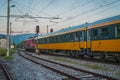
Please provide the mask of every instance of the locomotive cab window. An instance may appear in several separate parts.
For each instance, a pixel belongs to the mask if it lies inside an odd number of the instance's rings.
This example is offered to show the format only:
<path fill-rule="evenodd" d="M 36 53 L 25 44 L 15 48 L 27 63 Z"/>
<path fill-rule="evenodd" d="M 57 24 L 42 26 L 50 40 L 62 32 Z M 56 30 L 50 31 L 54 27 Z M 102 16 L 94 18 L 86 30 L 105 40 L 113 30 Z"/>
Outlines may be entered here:
<path fill-rule="evenodd" d="M 115 38 L 120 38 L 120 25 L 116 25 L 118 26 L 115 26 Z"/>

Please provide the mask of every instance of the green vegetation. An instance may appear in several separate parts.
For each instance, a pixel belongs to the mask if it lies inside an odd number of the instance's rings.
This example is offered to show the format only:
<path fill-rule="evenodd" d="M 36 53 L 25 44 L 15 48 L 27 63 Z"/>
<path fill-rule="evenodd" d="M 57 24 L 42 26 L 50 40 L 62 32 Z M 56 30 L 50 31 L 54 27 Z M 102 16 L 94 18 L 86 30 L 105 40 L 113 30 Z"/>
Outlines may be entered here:
<path fill-rule="evenodd" d="M 18 48 L 22 48 L 23 47 L 23 43 L 25 42 L 21 41 L 23 42 L 19 42 L 15 47 Z"/>
<path fill-rule="evenodd" d="M 80 64 L 80 63 L 69 60 L 61 58 L 50 58 L 51 60 L 62 61 L 60 62 L 65 62 L 73 64 L 82 66 L 93 69 L 103 70 L 106 71 L 110 69 L 108 68 L 102 67 L 98 65 L 92 64 Z"/>
<path fill-rule="evenodd" d="M 11 56 L 5 56 L 4 59 L 9 60 L 11 60 L 15 57 Z"/>
<path fill-rule="evenodd" d="M 2 57 L 7 55 L 5 53 L 8 51 L 6 49 L 0 48 L 0 56 Z"/>
<path fill-rule="evenodd" d="M 103 67 L 102 67 L 98 65 L 92 64 L 81 64 L 79 65 L 84 66 L 88 68 L 95 69 L 102 70 L 106 71 L 110 69 Z"/>
<path fill-rule="evenodd" d="M 120 72 L 119 70 L 116 74 L 116 75 L 120 76 Z"/>
<path fill-rule="evenodd" d="M 3 59 L 9 60 L 13 59 L 13 55 L 15 52 L 15 50 L 11 49 L 10 50 L 10 56 L 6 56 L 7 50 L 3 48 L 0 48 L 0 57 L 5 58 Z"/>
<path fill-rule="evenodd" d="M 61 58 L 51 58 L 49 59 L 54 60 L 64 62 L 75 64 L 75 62 L 73 62 L 73 61 Z"/>

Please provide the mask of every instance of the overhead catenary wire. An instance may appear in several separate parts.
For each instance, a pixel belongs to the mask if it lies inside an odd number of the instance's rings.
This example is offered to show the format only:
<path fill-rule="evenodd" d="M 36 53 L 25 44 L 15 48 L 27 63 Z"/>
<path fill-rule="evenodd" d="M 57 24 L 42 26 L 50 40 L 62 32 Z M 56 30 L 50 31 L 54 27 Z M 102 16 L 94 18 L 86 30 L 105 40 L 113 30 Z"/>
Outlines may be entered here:
<path fill-rule="evenodd" d="M 32 8 L 36 8 L 38 5 L 38 3 L 39 5 L 42 0 L 39 0 L 37 1 L 36 2 L 32 7 Z"/>
<path fill-rule="evenodd" d="M 16 1 L 11 1 L 12 3 L 17 4 L 23 8 L 25 9 L 29 9 L 29 6 L 23 4 Z M 35 9 L 36 8 L 31 8 L 32 11 L 31 12 L 37 16 L 39 16 L 40 13 Z M 41 14 L 42 14 L 49 16 L 53 16 L 44 12 L 41 12 Z M 23 10 L 23 9 L 22 8 L 22 10 Z"/>
<path fill-rule="evenodd" d="M 104 12 L 104 13 L 100 13 L 100 12 L 94 13 L 93 14 L 80 19 L 79 21 L 72 21 L 72 23 L 67 23 L 67 24 L 64 24 L 60 26 L 66 26 L 66 27 L 69 27 L 71 25 L 71 26 L 79 25 L 85 23 L 84 21 L 83 23 L 80 23 L 80 21 L 81 21 L 87 18 L 87 19 L 90 18 L 94 16 L 95 17 L 96 16 L 102 15 L 102 18 L 101 19 L 105 18 L 110 17 L 112 14 L 115 14 L 115 13 L 111 13 L 111 15 L 107 15 L 106 17 L 105 14 L 106 12 L 113 11 L 115 7 L 116 8 L 116 7 L 120 7 L 120 5 L 115 5 L 111 7 L 110 9 L 106 10 L 102 9 L 101 12 Z M 100 18 L 98 18 L 96 17 L 97 19 L 95 19 L 95 22 L 96 20 L 100 20 Z M 86 22 L 89 22 L 88 20 Z M 72 23 L 75 23 L 75 24 L 72 24 Z M 120 13 L 120 12 L 119 13 Z M 91 20 L 90 20 L 91 21 Z M 92 20 L 93 21 L 93 20 Z M 69 25 L 69 26 L 68 26 Z"/>
<path fill-rule="evenodd" d="M 90 0 L 88 1 L 87 1 L 83 3 L 81 3 L 81 4 L 71 8 L 65 11 L 61 12 L 58 14 L 56 15 L 63 15 L 64 14 L 72 11 L 79 8 L 80 7 L 90 3 L 91 2 L 93 1 Z"/>
<path fill-rule="evenodd" d="M 39 13 L 42 12 L 50 6 L 55 0 L 52 0 L 51 2 L 42 9 L 39 11 Z"/>
<path fill-rule="evenodd" d="M 21 10 L 16 6 L 15 8 L 23 15 L 24 15 L 23 11 Z"/>
<path fill-rule="evenodd" d="M 100 10 L 99 9 L 107 6 L 115 3 L 119 2 L 120 0 L 116 0 L 116 1 L 111 2 L 107 4 L 103 5 L 99 7 L 97 7 L 91 10 L 89 10 L 80 14 L 78 14 L 70 18 L 68 18 L 58 23 L 59 24 L 73 19 L 82 15 L 83 15 L 87 14 L 96 10 Z M 58 24 L 53 24 L 55 25 L 51 25 L 54 26 Z"/>
<path fill-rule="evenodd" d="M 1 9 L 7 2 L 8 1 L 4 1 L 2 5 L 0 7 Z"/>

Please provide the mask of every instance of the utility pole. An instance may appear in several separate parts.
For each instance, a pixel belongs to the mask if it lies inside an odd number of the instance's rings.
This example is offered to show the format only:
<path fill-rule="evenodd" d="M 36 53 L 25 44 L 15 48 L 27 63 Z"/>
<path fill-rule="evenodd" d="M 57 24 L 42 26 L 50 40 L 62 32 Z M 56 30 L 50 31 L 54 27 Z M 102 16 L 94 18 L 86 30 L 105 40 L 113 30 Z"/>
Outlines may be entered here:
<path fill-rule="evenodd" d="M 48 33 L 48 24 L 47 26 L 47 35 Z"/>
<path fill-rule="evenodd" d="M 9 50 L 10 52 L 9 43 L 9 23 L 10 11 L 10 0 L 8 0 L 8 4 L 7 15 L 7 55 L 5 56 L 9 56 Z"/>
<path fill-rule="evenodd" d="M 37 47 L 36 45 L 36 53 L 39 54 L 38 43 L 38 36 L 40 31 L 39 30 L 39 29 L 40 28 L 38 24 L 36 27 L 36 34 L 37 38 L 36 43 Z"/>
<path fill-rule="evenodd" d="M 11 49 L 12 41 L 12 37 L 11 33 L 12 23 L 10 21 L 10 25 L 9 34 L 10 38 L 9 36 L 10 39 L 9 40 L 10 42 L 9 45 Z"/>

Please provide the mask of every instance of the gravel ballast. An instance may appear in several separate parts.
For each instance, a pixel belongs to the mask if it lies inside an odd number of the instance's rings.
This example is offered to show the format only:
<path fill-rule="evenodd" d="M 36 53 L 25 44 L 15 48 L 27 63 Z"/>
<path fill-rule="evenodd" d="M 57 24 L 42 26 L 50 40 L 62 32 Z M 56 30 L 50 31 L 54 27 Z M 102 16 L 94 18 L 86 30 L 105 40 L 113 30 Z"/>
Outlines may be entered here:
<path fill-rule="evenodd" d="M 10 61 L 4 61 L 4 62 L 7 66 L 14 79 L 15 80 L 61 80 L 67 78 L 67 77 L 61 75 L 50 70 L 45 68 L 42 66 L 29 61 L 23 58 L 16 53 L 15 55 L 14 53 L 14 59 Z"/>
<path fill-rule="evenodd" d="M 97 73 L 104 75 L 114 77 L 112 78 L 120 79 L 120 73 L 119 75 L 120 71 L 120 65 L 114 65 L 110 64 L 100 63 L 88 61 L 74 59 L 61 57 L 50 56 L 44 55 L 37 55 L 34 53 L 30 53 L 33 54 L 35 56 L 46 59 L 57 62 L 64 64 L 65 64 L 76 67 L 82 69 Z"/>

